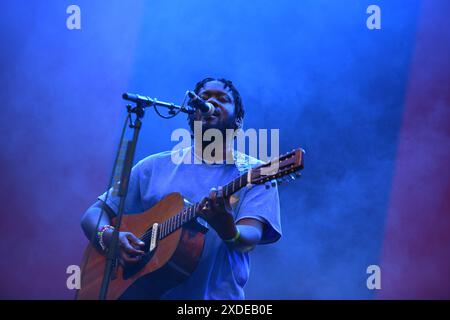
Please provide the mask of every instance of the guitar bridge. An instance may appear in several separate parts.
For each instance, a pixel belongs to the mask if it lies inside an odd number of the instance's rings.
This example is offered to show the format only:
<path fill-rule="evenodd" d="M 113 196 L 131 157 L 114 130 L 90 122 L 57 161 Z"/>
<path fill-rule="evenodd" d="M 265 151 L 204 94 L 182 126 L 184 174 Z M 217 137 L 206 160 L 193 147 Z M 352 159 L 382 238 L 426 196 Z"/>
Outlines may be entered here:
<path fill-rule="evenodd" d="M 154 223 L 152 227 L 152 233 L 150 241 L 149 252 L 153 251 L 156 247 L 158 231 L 159 231 L 159 227 L 158 223 Z"/>

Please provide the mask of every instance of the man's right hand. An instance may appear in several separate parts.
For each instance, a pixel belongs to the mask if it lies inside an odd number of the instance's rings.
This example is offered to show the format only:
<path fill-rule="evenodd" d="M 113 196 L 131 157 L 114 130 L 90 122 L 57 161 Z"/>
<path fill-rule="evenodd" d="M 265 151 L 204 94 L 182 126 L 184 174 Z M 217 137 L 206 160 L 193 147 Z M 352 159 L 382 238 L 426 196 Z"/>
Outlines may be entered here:
<path fill-rule="evenodd" d="M 140 261 L 145 251 L 139 250 L 146 244 L 143 242 L 133 234 L 130 232 L 119 232 L 119 259 L 122 265 L 130 264 L 134 264 Z M 108 230 L 104 234 L 105 243 L 108 247 L 112 237 L 113 230 Z"/>

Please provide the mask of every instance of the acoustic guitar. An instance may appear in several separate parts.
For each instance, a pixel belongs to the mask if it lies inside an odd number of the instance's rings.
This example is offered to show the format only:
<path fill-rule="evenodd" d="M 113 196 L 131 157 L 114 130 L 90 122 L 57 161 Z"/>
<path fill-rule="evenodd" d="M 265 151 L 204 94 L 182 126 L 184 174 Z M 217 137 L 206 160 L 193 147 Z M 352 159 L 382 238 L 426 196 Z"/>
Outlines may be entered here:
<path fill-rule="evenodd" d="M 203 251 L 205 233 L 207 229 L 197 222 L 198 203 L 188 203 L 180 193 L 171 193 L 166 196 L 154 206 L 142 213 L 124 215 L 120 230 L 131 232 L 140 238 L 146 244 L 143 249 L 145 253 L 138 263 L 128 266 L 123 266 L 116 261 L 109 285 L 107 299 L 158 299 L 166 292 L 188 278 L 195 269 Z M 304 150 L 296 149 L 269 162 L 251 169 L 223 187 L 224 196 L 228 197 L 242 188 L 266 183 L 266 189 L 276 185 L 275 178 L 278 183 L 286 181 L 286 177 L 293 179 L 300 176 L 299 170 L 303 169 L 303 162 Z M 84 253 L 81 266 L 84 266 L 81 275 L 81 287 L 77 292 L 76 299 L 98 299 L 107 257 L 95 247 L 89 243 Z"/>

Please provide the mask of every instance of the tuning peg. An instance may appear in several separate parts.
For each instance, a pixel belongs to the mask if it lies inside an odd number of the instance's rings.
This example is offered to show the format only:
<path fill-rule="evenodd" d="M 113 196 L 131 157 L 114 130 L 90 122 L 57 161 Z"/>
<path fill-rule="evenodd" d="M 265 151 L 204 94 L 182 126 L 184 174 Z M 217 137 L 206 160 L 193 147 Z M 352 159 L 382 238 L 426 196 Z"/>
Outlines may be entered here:
<path fill-rule="evenodd" d="M 265 184 L 265 189 L 269 189 L 271 187 L 270 184 L 266 183 Z"/>
<path fill-rule="evenodd" d="M 276 180 L 279 185 L 281 185 L 283 183 L 283 179 L 279 178 L 277 179 Z M 275 182 L 272 182 L 272 185 L 275 185 Z"/>
<path fill-rule="evenodd" d="M 292 180 L 296 180 L 296 176 L 294 174 L 290 174 L 289 176 L 291 179 Z"/>
<path fill-rule="evenodd" d="M 303 175 L 299 172 L 295 172 L 295 176 L 298 178 L 299 178 Z"/>

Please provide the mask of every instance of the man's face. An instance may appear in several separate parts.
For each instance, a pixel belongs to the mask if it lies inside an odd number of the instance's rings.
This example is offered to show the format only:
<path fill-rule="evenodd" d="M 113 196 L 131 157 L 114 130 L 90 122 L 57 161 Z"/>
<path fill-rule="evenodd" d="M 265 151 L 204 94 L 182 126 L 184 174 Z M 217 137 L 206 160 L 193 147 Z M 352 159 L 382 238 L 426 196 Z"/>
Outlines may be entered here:
<path fill-rule="evenodd" d="M 225 132 L 225 129 L 235 129 L 235 106 L 232 93 L 228 88 L 224 88 L 224 84 L 219 81 L 209 81 L 199 90 L 198 96 L 204 100 L 214 105 L 215 109 L 214 114 L 207 116 L 202 115 L 197 109 L 193 119 L 197 121 L 201 120 L 203 131 L 211 128 L 215 128 Z"/>

